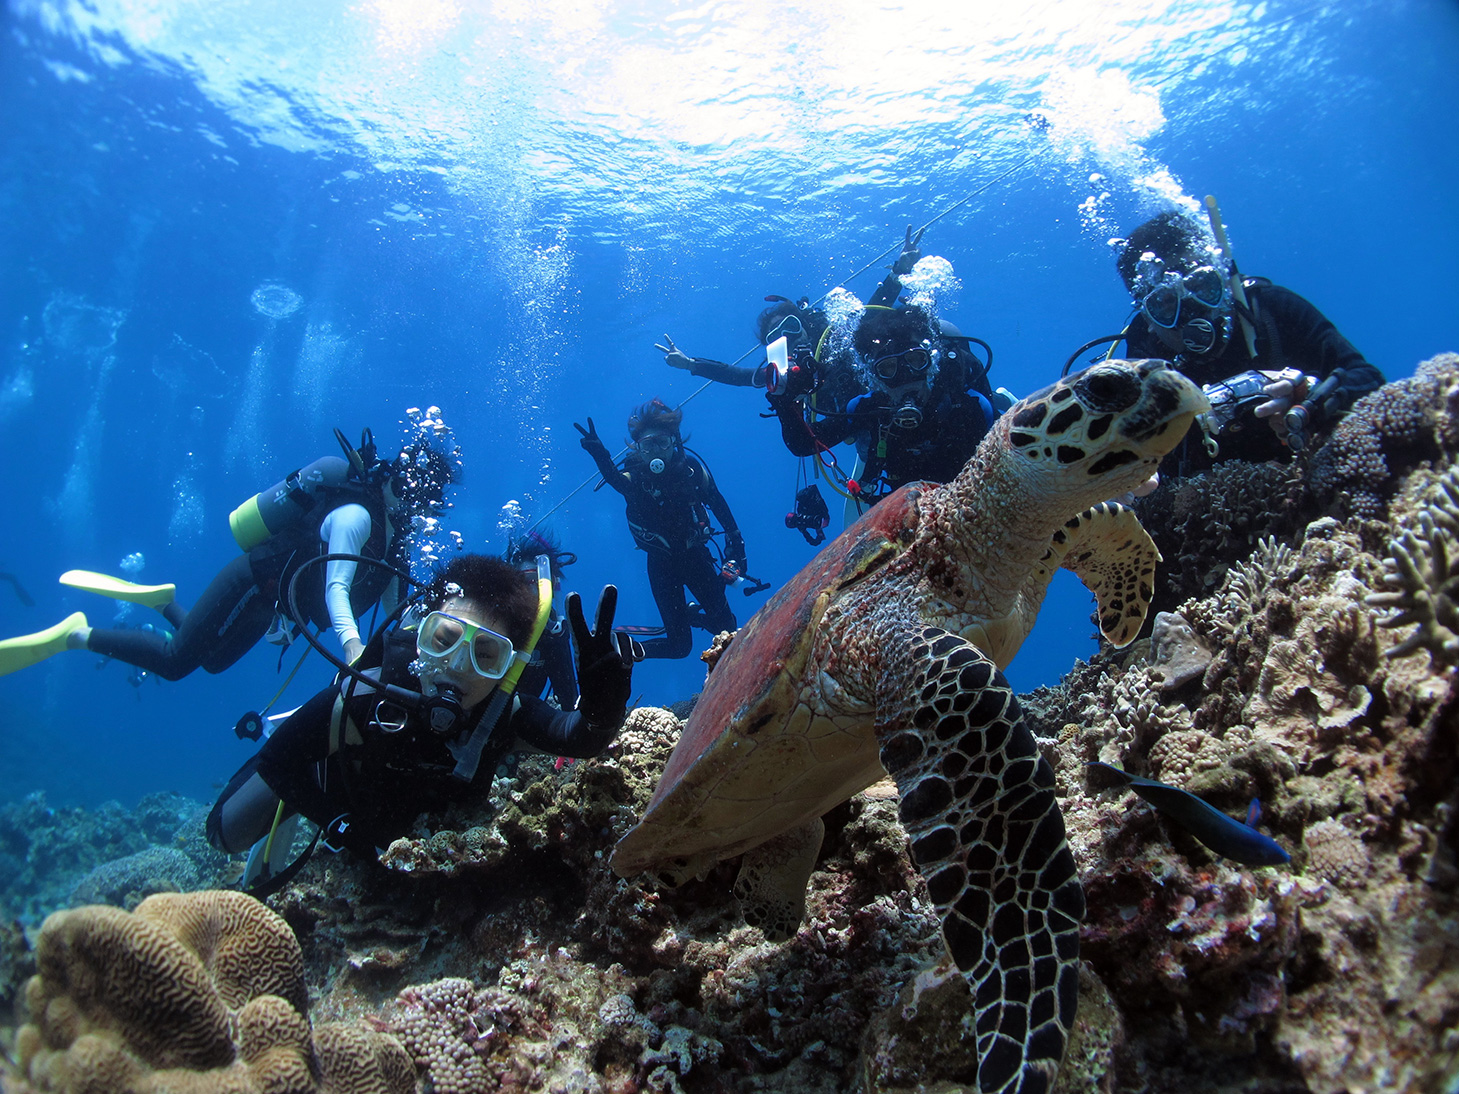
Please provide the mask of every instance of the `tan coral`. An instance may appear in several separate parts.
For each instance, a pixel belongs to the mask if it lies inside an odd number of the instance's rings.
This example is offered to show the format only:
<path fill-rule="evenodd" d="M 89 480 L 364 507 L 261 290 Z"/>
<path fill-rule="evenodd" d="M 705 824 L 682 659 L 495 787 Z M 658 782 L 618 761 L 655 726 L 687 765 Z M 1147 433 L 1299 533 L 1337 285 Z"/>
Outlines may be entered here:
<path fill-rule="evenodd" d="M 1080 719 L 1087 724 L 1104 723 L 1115 732 L 1106 735 L 1098 751 L 1098 759 L 1118 766 L 1127 766 L 1136 756 L 1145 754 L 1153 742 L 1170 732 L 1190 728 L 1190 711 L 1181 704 L 1163 704 L 1160 693 L 1160 678 L 1155 671 L 1143 666 L 1128 671 L 1108 682 L 1107 687 L 1087 698 Z"/>
<path fill-rule="evenodd" d="M 364 1071 L 352 1064 L 338 1068 L 335 1082 L 326 1067 L 323 1083 L 314 1073 L 315 1048 L 301 1003 L 307 1001 L 299 945 L 285 921 L 254 899 L 233 891 L 150 896 L 133 914 L 103 905 L 52 914 L 42 927 L 36 946 L 38 974 L 27 984 L 26 1003 L 32 1020 L 17 1035 L 18 1056 L 27 1081 L 17 1091 L 65 1094 L 410 1094 L 414 1076 L 403 1082 L 399 1069 Z M 380 1043 L 371 1057 L 389 1058 L 392 1047 Z"/>
<path fill-rule="evenodd" d="M 285 921 L 251 896 L 235 891 L 206 891 L 188 894 L 158 894 L 145 899 L 133 913 L 141 919 L 153 921 L 167 929 L 199 959 L 225 1005 L 235 1010 L 259 995 L 277 995 L 289 1001 L 300 1013 L 307 1011 L 307 989 L 304 982 L 302 954 L 296 936 Z"/>
<path fill-rule="evenodd" d="M 1390 591 L 1370 594 L 1366 602 L 1373 607 L 1394 612 L 1380 623 L 1388 629 L 1416 624 L 1416 630 L 1388 651 L 1390 657 L 1401 657 L 1425 648 L 1435 661 L 1450 665 L 1459 659 L 1459 470 L 1452 469 L 1437 480 L 1432 494 L 1417 516 L 1418 531 L 1406 530 L 1390 541 L 1384 581 Z"/>
<path fill-rule="evenodd" d="M 1397 476 L 1424 462 L 1451 453 L 1459 442 L 1459 355 L 1446 352 L 1420 364 L 1412 377 L 1391 382 L 1358 400 L 1314 457 L 1311 476 L 1312 487 L 1319 497 L 1336 499 L 1352 514 L 1369 520 L 1381 517 Z"/>
<path fill-rule="evenodd" d="M 1308 872 L 1331 882 L 1345 889 L 1359 888 L 1366 884 L 1372 867 L 1371 857 L 1361 838 L 1338 821 L 1328 819 L 1309 826 L 1304 833 L 1304 841 L 1308 854 Z"/>

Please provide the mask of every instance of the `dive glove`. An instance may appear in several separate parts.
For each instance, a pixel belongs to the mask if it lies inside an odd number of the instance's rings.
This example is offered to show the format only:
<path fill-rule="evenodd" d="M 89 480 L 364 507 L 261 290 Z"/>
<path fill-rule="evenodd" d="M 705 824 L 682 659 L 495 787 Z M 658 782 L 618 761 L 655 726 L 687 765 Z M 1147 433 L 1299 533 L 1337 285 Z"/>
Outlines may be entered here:
<path fill-rule="evenodd" d="M 567 596 L 565 606 L 576 652 L 579 689 L 578 710 L 591 725 L 618 725 L 625 716 L 631 693 L 632 664 L 643 657 L 642 649 L 628 634 L 615 634 L 612 629 L 618 593 L 615 585 L 605 586 L 598 603 L 593 630 L 588 629 L 580 597 L 575 591 Z"/>

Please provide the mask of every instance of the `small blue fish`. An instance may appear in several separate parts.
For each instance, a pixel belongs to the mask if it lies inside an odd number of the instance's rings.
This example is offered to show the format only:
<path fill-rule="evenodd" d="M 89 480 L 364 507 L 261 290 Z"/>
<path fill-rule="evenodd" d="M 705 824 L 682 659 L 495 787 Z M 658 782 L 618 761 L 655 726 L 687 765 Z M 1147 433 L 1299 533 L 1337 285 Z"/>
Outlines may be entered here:
<path fill-rule="evenodd" d="M 1253 799 L 1246 824 L 1223 813 L 1195 795 L 1163 783 L 1131 774 L 1106 763 L 1095 761 L 1086 766 L 1104 771 L 1114 777 L 1182 827 L 1213 852 L 1237 862 L 1252 866 L 1280 865 L 1290 862 L 1290 856 L 1279 844 L 1254 828 L 1260 817 L 1260 803 Z"/>

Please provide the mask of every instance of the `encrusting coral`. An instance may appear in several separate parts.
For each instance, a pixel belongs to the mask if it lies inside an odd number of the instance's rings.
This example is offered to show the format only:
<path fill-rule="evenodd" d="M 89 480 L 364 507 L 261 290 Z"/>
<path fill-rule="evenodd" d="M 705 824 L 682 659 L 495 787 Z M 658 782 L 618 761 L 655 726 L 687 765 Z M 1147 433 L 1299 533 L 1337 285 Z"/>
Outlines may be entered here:
<path fill-rule="evenodd" d="M 1399 477 L 1426 461 L 1450 458 L 1459 450 L 1459 354 L 1445 353 L 1420 364 L 1412 377 L 1392 382 L 1358 400 L 1313 458 L 1310 477 L 1315 495 L 1365 520 L 1380 518 Z"/>
<path fill-rule="evenodd" d="M 172 1091 L 292 1094 L 408 1094 L 414 1090 L 414 1072 L 398 1043 L 370 1031 L 364 1056 L 347 1040 L 311 1041 L 302 957 L 296 938 L 283 920 L 253 898 L 228 890 L 149 896 L 132 914 L 103 904 L 52 914 L 41 928 L 36 948 L 37 972 L 25 990 L 31 1022 L 20 1029 L 16 1041 L 23 1078 L 5 1078 L 6 1091 L 79 1094 L 164 1094 Z"/>

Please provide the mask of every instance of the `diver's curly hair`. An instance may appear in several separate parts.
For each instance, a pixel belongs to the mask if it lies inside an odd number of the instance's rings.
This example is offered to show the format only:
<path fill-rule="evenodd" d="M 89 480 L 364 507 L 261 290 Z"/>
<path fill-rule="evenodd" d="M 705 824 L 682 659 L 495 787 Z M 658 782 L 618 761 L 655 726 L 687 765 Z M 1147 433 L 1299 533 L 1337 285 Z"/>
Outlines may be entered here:
<path fill-rule="evenodd" d="M 1144 253 L 1149 252 L 1162 259 L 1167 268 L 1189 271 L 1209 262 L 1214 241 L 1203 223 L 1184 210 L 1167 210 L 1136 227 L 1122 243 L 1116 258 L 1118 272 L 1131 294 L 1135 293 L 1139 262 Z"/>
<path fill-rule="evenodd" d="M 853 344 L 858 354 L 868 362 L 891 353 L 903 351 L 933 339 L 933 330 L 928 312 L 914 306 L 892 309 L 867 309 L 853 333 Z"/>
<path fill-rule="evenodd" d="M 679 434 L 684 412 L 680 409 L 672 409 L 656 397 L 637 407 L 630 415 L 627 421 L 627 427 L 633 441 L 637 442 L 643 433 L 653 431 L 675 434 Z"/>
<path fill-rule="evenodd" d="M 464 554 L 455 557 L 434 575 L 423 596 L 426 607 L 437 611 L 455 590 L 448 591 L 448 586 L 459 586 L 461 596 L 472 601 L 505 628 L 505 636 L 519 649 L 530 639 L 538 609 L 537 584 L 511 563 L 497 556 L 478 554 Z"/>

